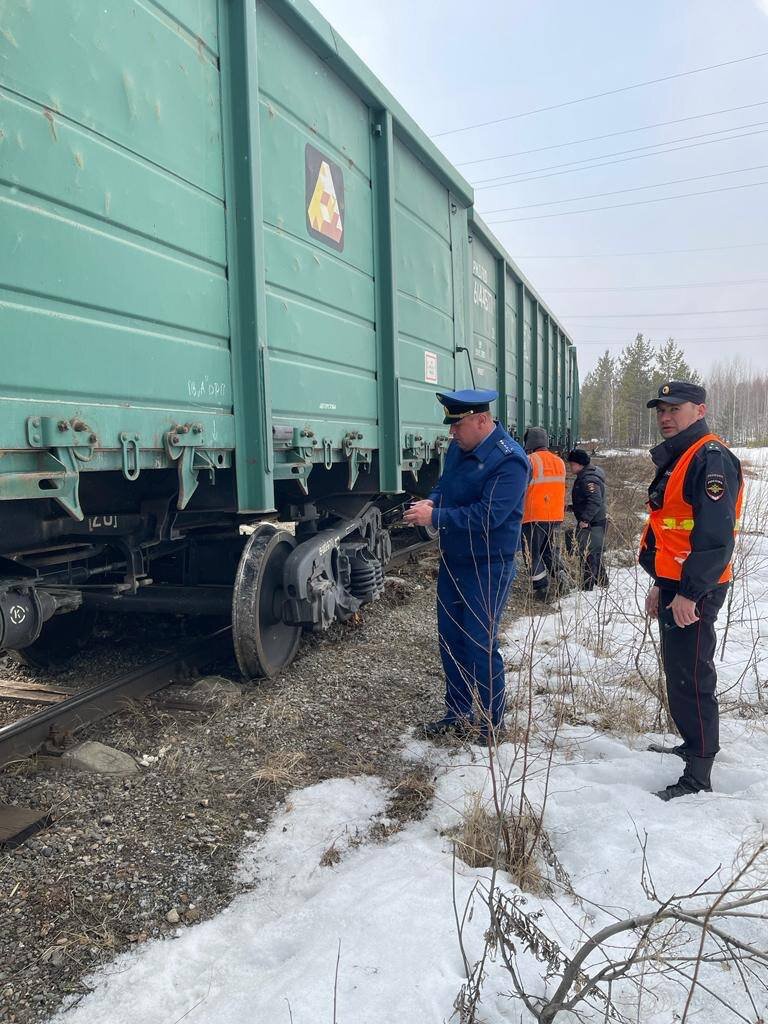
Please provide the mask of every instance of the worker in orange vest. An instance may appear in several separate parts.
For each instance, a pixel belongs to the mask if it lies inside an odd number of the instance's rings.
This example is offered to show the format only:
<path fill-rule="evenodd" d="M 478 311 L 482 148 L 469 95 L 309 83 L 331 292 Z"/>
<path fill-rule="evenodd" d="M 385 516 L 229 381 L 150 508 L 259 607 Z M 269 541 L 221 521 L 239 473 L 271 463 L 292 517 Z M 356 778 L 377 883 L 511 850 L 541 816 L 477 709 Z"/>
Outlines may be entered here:
<path fill-rule="evenodd" d="M 566 580 L 559 552 L 559 530 L 565 518 L 566 484 L 566 471 L 563 459 L 548 450 L 548 435 L 545 429 L 533 426 L 528 428 L 524 436 L 524 445 L 531 467 L 531 478 L 527 489 L 522 524 L 522 550 L 529 572 L 533 596 L 545 602 Z"/>
<path fill-rule="evenodd" d="M 661 386 L 657 397 L 646 404 L 656 410 L 657 422 L 664 441 L 650 451 L 657 473 L 648 490 L 649 518 L 641 539 L 639 562 L 654 580 L 646 600 L 646 614 L 659 620 L 662 656 L 670 713 L 684 742 L 670 749 L 654 744 L 649 749 L 677 755 L 686 762 L 680 780 L 655 794 L 665 801 L 686 795 L 711 791 L 711 768 L 719 746 L 719 719 L 714 658 L 716 647 L 715 622 L 732 578 L 731 561 L 743 498 L 743 480 L 740 463 L 718 436 L 710 432 L 705 420 L 706 389 L 690 382 L 669 381 Z"/>

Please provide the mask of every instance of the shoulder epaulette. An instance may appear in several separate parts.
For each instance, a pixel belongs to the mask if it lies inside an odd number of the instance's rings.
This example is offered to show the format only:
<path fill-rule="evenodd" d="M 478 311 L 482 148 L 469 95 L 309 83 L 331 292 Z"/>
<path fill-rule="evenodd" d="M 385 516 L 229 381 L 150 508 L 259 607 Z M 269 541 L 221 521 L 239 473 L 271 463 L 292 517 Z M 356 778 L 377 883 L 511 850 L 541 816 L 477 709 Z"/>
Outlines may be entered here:
<path fill-rule="evenodd" d="M 496 443 L 498 448 L 504 453 L 502 454 L 509 455 L 514 453 L 514 448 L 512 444 L 508 438 L 500 437 Z"/>

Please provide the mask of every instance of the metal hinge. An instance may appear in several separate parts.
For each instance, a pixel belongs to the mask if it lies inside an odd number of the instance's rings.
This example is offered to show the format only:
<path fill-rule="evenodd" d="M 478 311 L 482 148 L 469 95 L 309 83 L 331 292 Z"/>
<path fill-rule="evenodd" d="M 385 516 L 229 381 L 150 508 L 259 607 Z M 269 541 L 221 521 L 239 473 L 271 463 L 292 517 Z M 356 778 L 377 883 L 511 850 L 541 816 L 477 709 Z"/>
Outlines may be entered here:
<path fill-rule="evenodd" d="M 371 463 L 371 449 L 357 444 L 363 440 L 363 434 L 357 431 L 349 431 L 342 440 L 342 447 L 344 454 L 348 461 L 348 489 L 352 491 L 361 470 L 368 471 Z"/>
<path fill-rule="evenodd" d="M 84 517 L 79 500 L 79 480 L 80 464 L 92 460 L 98 439 L 96 432 L 89 424 L 76 416 L 69 420 L 36 416 L 27 418 L 26 425 L 27 439 L 30 447 L 44 452 L 49 463 L 34 474 L 39 493 L 34 496 L 55 499 L 75 520 L 82 521 Z"/>
<path fill-rule="evenodd" d="M 215 478 L 215 462 L 211 453 L 200 448 L 204 440 L 204 429 L 201 423 L 175 425 L 165 434 L 165 444 L 169 457 L 178 464 L 179 494 L 177 504 L 178 509 L 185 509 L 198 485 L 199 470 L 208 470 L 212 484 Z"/>

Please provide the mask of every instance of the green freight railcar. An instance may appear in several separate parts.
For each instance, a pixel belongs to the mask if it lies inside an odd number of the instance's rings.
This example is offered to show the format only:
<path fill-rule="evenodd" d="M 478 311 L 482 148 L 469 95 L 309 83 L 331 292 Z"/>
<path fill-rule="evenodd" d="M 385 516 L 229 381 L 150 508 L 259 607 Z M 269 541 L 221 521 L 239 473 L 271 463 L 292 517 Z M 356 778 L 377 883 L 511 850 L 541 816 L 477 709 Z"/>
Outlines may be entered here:
<path fill-rule="evenodd" d="M 235 650 L 245 675 L 272 674 L 290 661 L 303 629 L 321 629 L 379 595 L 390 546 L 387 522 L 408 493 L 425 494 L 438 472 L 448 441 L 434 393 L 475 383 L 500 390 L 498 416 L 520 434 L 528 423 L 544 423 L 563 445 L 574 432 L 578 384 L 575 350 L 557 321 L 473 210 L 473 191 L 361 62 L 305 0 L 72 0 L 32 4 L 11 0 L 3 5 L 0 66 L 0 645 L 39 665 L 62 660 L 86 640 L 97 609 L 232 614 Z M 276 519 L 296 524 L 293 534 L 274 525 Z"/>

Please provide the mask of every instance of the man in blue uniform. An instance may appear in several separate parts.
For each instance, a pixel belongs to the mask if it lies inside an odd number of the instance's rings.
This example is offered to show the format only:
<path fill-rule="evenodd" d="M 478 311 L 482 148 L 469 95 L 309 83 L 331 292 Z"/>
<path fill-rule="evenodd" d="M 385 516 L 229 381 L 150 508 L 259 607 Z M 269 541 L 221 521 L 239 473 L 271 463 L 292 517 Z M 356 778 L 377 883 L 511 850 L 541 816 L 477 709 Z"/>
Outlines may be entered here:
<path fill-rule="evenodd" d="M 489 404 L 498 397 L 496 390 L 466 390 L 438 394 L 453 440 L 446 455 L 443 473 L 428 499 L 415 502 L 404 514 L 407 523 L 438 528 L 441 559 L 437 588 L 438 628 L 441 654 L 446 680 L 446 712 L 442 719 L 424 724 L 423 733 L 428 737 L 451 731 L 487 742 L 502 727 L 505 698 L 504 667 L 498 648 L 499 624 L 515 572 L 515 556 L 520 544 L 521 522 L 530 469 L 524 450 L 492 417 Z"/>

